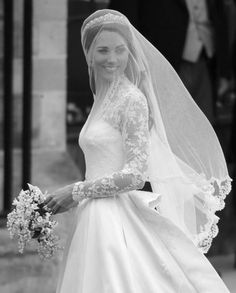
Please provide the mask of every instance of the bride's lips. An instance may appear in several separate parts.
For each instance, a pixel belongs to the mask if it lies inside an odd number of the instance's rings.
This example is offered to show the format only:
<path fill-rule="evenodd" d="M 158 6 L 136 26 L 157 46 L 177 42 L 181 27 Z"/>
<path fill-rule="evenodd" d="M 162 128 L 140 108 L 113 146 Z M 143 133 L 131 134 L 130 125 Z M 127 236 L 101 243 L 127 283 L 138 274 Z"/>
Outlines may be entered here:
<path fill-rule="evenodd" d="M 108 72 L 111 73 L 115 72 L 118 68 L 117 66 L 106 66 L 102 67 Z"/>

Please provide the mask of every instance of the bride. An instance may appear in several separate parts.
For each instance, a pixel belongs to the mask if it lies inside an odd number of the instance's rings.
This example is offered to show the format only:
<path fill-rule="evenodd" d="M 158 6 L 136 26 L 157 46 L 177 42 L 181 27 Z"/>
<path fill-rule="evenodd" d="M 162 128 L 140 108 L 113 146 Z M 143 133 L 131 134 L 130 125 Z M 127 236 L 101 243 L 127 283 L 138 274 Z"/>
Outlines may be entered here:
<path fill-rule="evenodd" d="M 228 173 L 223 153 L 213 128 L 191 97 L 174 70 L 161 53 L 133 27 L 125 16 L 117 11 L 105 9 L 96 11 L 84 21 L 81 32 L 82 44 L 87 62 L 91 87 L 94 97 L 94 103 L 89 116 L 79 136 L 79 143 L 85 155 L 86 165 L 86 177 L 85 181 L 66 186 L 56 191 L 47 198 L 46 204 L 55 214 L 67 211 L 76 212 L 67 242 L 57 288 L 57 293 L 158 293 L 188 293 L 192 292 L 211 293 L 225 293 L 229 291 L 204 254 L 209 250 L 213 238 L 218 234 L 216 211 L 223 209 L 225 196 L 230 192 L 231 180 Z M 152 188 L 152 192 L 141 191 L 145 181 L 150 181 Z"/>

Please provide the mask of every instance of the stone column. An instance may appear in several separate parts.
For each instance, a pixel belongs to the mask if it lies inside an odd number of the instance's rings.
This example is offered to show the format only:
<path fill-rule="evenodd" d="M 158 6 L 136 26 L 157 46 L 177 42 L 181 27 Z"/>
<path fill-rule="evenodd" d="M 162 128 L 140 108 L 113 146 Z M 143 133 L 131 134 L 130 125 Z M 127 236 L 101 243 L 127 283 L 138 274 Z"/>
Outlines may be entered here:
<path fill-rule="evenodd" d="M 34 24 L 33 33 L 34 37 L 33 42 L 33 104 L 33 144 L 34 148 L 46 149 L 51 148 L 55 150 L 65 150 L 66 140 L 66 54 L 67 16 L 67 0 L 34 0 Z"/>
<path fill-rule="evenodd" d="M 66 89 L 67 73 L 66 69 L 67 53 L 67 9 L 68 5 L 67 0 L 33 0 L 33 67 L 32 104 L 33 108 L 32 127 L 32 173 L 31 184 L 39 186 L 44 191 L 52 191 L 59 187 L 76 181 L 81 179 L 80 172 L 67 152 L 66 145 Z M 13 78 L 14 94 L 14 134 L 13 185 L 13 190 L 12 199 L 19 194 L 21 188 L 22 176 L 22 152 L 21 148 L 22 128 L 22 101 L 24 97 L 22 95 L 22 76 L 23 64 L 22 56 L 23 34 L 23 0 L 15 0 L 14 5 L 14 74 Z M 3 154 L 0 150 L 0 177 L 2 178 L 2 168 Z M 2 196 L 0 196 L 0 212 L 2 209 Z M 0 181 L 0 189 L 2 192 L 2 184 Z"/>
<path fill-rule="evenodd" d="M 34 0 L 33 33 L 33 170 L 32 183 L 40 187 L 49 191 L 80 179 L 80 173 L 71 159 L 66 150 L 66 87 L 67 73 L 66 69 L 67 47 L 67 9 L 68 5 L 67 0 Z"/>

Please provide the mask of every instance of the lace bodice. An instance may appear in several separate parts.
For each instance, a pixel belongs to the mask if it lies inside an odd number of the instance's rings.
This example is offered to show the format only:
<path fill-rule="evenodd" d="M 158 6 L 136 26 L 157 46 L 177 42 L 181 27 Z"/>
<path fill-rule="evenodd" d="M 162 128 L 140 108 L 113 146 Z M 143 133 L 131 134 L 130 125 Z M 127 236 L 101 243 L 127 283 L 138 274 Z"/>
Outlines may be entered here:
<path fill-rule="evenodd" d="M 121 78 L 113 90 L 113 94 L 105 98 L 102 107 L 102 115 L 98 120 L 93 121 L 83 128 L 80 134 L 79 142 L 85 156 L 86 166 L 86 178 L 84 182 L 77 182 L 74 187 L 73 192 L 73 199 L 79 201 L 88 197 L 102 197 L 113 196 L 119 193 L 126 191 L 142 188 L 145 181 L 148 163 L 149 145 L 148 114 L 148 108 L 145 96 L 133 85 L 127 79 Z"/>

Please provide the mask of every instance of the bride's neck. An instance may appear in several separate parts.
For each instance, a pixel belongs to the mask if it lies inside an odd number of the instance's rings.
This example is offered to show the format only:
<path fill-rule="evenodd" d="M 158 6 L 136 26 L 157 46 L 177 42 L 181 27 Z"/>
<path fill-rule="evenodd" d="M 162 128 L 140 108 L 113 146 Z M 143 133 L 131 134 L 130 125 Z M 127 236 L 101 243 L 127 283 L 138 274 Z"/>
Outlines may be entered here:
<path fill-rule="evenodd" d="M 109 91 L 118 84 L 122 77 L 123 76 L 118 76 L 113 79 L 110 80 L 106 79 L 99 80 L 97 81 L 96 90 L 96 98 L 98 98 L 100 99 L 105 97 L 108 92 Z"/>

